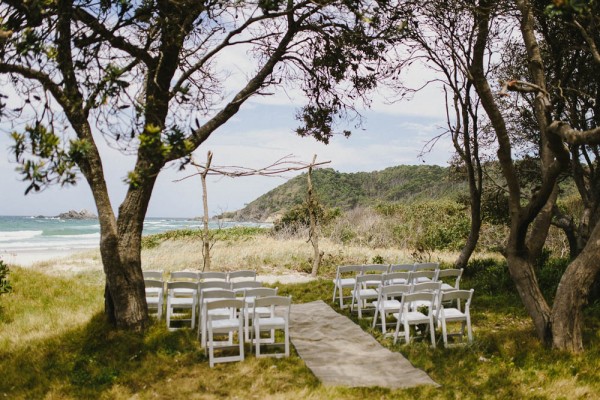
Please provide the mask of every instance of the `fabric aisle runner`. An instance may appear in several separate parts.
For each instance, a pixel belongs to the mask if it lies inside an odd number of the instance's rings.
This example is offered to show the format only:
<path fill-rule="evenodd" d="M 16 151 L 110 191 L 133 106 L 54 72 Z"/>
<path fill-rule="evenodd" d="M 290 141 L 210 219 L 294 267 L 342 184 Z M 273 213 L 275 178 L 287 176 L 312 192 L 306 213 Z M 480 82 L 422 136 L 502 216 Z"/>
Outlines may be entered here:
<path fill-rule="evenodd" d="M 364 387 L 376 386 L 394 389 L 412 387 L 422 385 L 438 385 L 423 371 L 416 368 L 403 356 L 399 353 L 392 352 L 379 344 L 376 340 L 348 318 L 339 314 L 322 300 L 309 303 L 292 305 L 290 320 L 290 338 L 299 355 L 324 385 L 331 386 Z"/>

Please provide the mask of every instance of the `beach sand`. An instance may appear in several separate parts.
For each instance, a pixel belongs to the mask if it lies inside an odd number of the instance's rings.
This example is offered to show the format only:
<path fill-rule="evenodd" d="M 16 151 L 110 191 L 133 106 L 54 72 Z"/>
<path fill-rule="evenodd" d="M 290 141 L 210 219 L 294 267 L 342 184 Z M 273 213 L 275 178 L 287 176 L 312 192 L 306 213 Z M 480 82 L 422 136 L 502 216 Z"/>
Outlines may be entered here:
<path fill-rule="evenodd" d="M 39 263 L 46 262 L 54 262 L 59 263 L 63 260 L 70 257 L 82 250 L 44 250 L 42 251 L 12 252 L 0 252 L 0 259 L 9 265 L 16 265 L 27 268 Z"/>

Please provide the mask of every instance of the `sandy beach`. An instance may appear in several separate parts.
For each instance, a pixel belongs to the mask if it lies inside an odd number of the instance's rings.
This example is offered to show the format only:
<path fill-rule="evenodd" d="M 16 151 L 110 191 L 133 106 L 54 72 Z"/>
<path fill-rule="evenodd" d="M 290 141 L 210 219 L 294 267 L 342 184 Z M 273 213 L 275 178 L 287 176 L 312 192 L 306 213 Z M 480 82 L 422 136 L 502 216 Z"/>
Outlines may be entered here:
<path fill-rule="evenodd" d="M 21 252 L 4 252 L 0 253 L 0 260 L 1 260 L 10 265 L 17 265 L 23 267 L 30 267 L 37 263 L 46 262 L 55 262 L 60 263 L 60 261 L 81 252 L 76 250 L 46 250 L 42 251 L 32 250 L 33 251 Z"/>

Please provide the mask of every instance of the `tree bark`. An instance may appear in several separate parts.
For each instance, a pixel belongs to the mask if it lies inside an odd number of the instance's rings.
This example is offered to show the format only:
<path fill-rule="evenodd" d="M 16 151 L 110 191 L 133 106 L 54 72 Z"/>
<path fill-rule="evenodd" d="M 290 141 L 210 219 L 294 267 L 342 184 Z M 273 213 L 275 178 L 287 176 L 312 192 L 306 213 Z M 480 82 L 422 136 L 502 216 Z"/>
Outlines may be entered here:
<path fill-rule="evenodd" d="M 322 255 L 319 249 L 319 229 L 317 221 L 317 201 L 315 197 L 312 182 L 312 168 L 316 161 L 316 155 L 314 155 L 311 165 L 308 170 L 307 177 L 307 199 L 310 225 L 309 230 L 309 239 L 313 247 L 313 261 L 312 265 L 311 276 L 316 277 L 318 272 Z"/>
<path fill-rule="evenodd" d="M 600 225 L 597 225 L 585 247 L 579 255 L 568 267 L 563 275 L 559 284 L 554 302 L 551 319 L 552 323 L 552 343 L 554 348 L 575 352 L 583 351 L 582 329 L 583 325 L 583 309 L 587 303 L 590 290 L 600 272 Z"/>
<path fill-rule="evenodd" d="M 210 150 L 207 155 L 207 162 L 204 171 L 200 174 L 202 183 L 203 199 L 203 210 L 204 214 L 203 219 L 203 233 L 202 237 L 203 247 L 203 271 L 210 271 L 211 267 L 210 250 L 210 235 L 209 226 L 208 211 L 207 188 L 206 179 L 212 160 L 212 153 Z"/>
<path fill-rule="evenodd" d="M 536 213 L 546 202 L 541 203 L 542 199 L 538 197 L 535 204 L 530 203 L 527 207 L 521 207 L 521 190 L 519 181 L 512 158 L 511 152 L 512 148 L 505 121 L 503 116 L 495 101 L 494 97 L 484 72 L 484 56 L 489 37 L 490 9 L 491 3 L 483 0 L 476 13 L 476 18 L 478 27 L 472 66 L 470 70 L 475 87 L 497 136 L 498 144 L 498 157 L 509 191 L 510 232 L 507 244 L 507 262 L 510 274 L 515 284 L 521 299 L 534 324 L 537 336 L 546 343 L 550 337 L 550 308 L 546 302 L 539 288 L 534 268 L 530 261 L 529 251 L 526 245 L 527 230 Z M 540 193 L 540 197 L 546 193 L 550 194 L 547 190 Z M 524 23 L 531 20 L 525 17 Z M 553 183 L 547 180 L 546 185 Z"/>

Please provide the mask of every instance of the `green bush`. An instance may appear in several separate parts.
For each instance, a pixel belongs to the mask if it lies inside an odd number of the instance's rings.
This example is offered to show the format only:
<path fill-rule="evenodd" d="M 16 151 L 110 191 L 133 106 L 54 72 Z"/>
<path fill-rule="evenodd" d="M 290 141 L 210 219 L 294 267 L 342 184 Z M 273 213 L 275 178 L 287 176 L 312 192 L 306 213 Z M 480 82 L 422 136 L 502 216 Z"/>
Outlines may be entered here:
<path fill-rule="evenodd" d="M 279 231 L 285 229 L 290 229 L 294 231 L 303 226 L 308 226 L 310 223 L 309 209 L 306 203 L 297 205 L 288 210 L 274 225 L 274 230 Z M 318 203 L 316 215 L 319 224 L 324 225 L 329 223 L 339 216 L 340 216 L 341 212 L 339 208 L 326 208 L 319 204 Z"/>
<path fill-rule="evenodd" d="M 392 229 L 394 240 L 398 246 L 416 249 L 419 253 L 437 250 L 447 250 L 456 251 L 461 249 L 469 233 L 470 225 L 469 215 L 465 211 L 464 205 L 452 200 L 438 200 L 434 201 L 423 201 L 406 204 L 393 204 L 379 205 L 376 210 L 383 215 L 394 220 L 395 224 Z"/>
<path fill-rule="evenodd" d="M 517 292 L 509 273 L 506 261 L 489 258 L 484 259 L 472 259 L 464 270 L 461 282 L 461 287 L 469 288 L 472 287 L 479 293 L 492 295 L 499 294 L 505 294 L 509 292 Z"/>
<path fill-rule="evenodd" d="M 12 292 L 12 288 L 11 284 L 8 279 L 9 269 L 7 265 L 1 260 L 0 261 L 0 294 Z"/>

